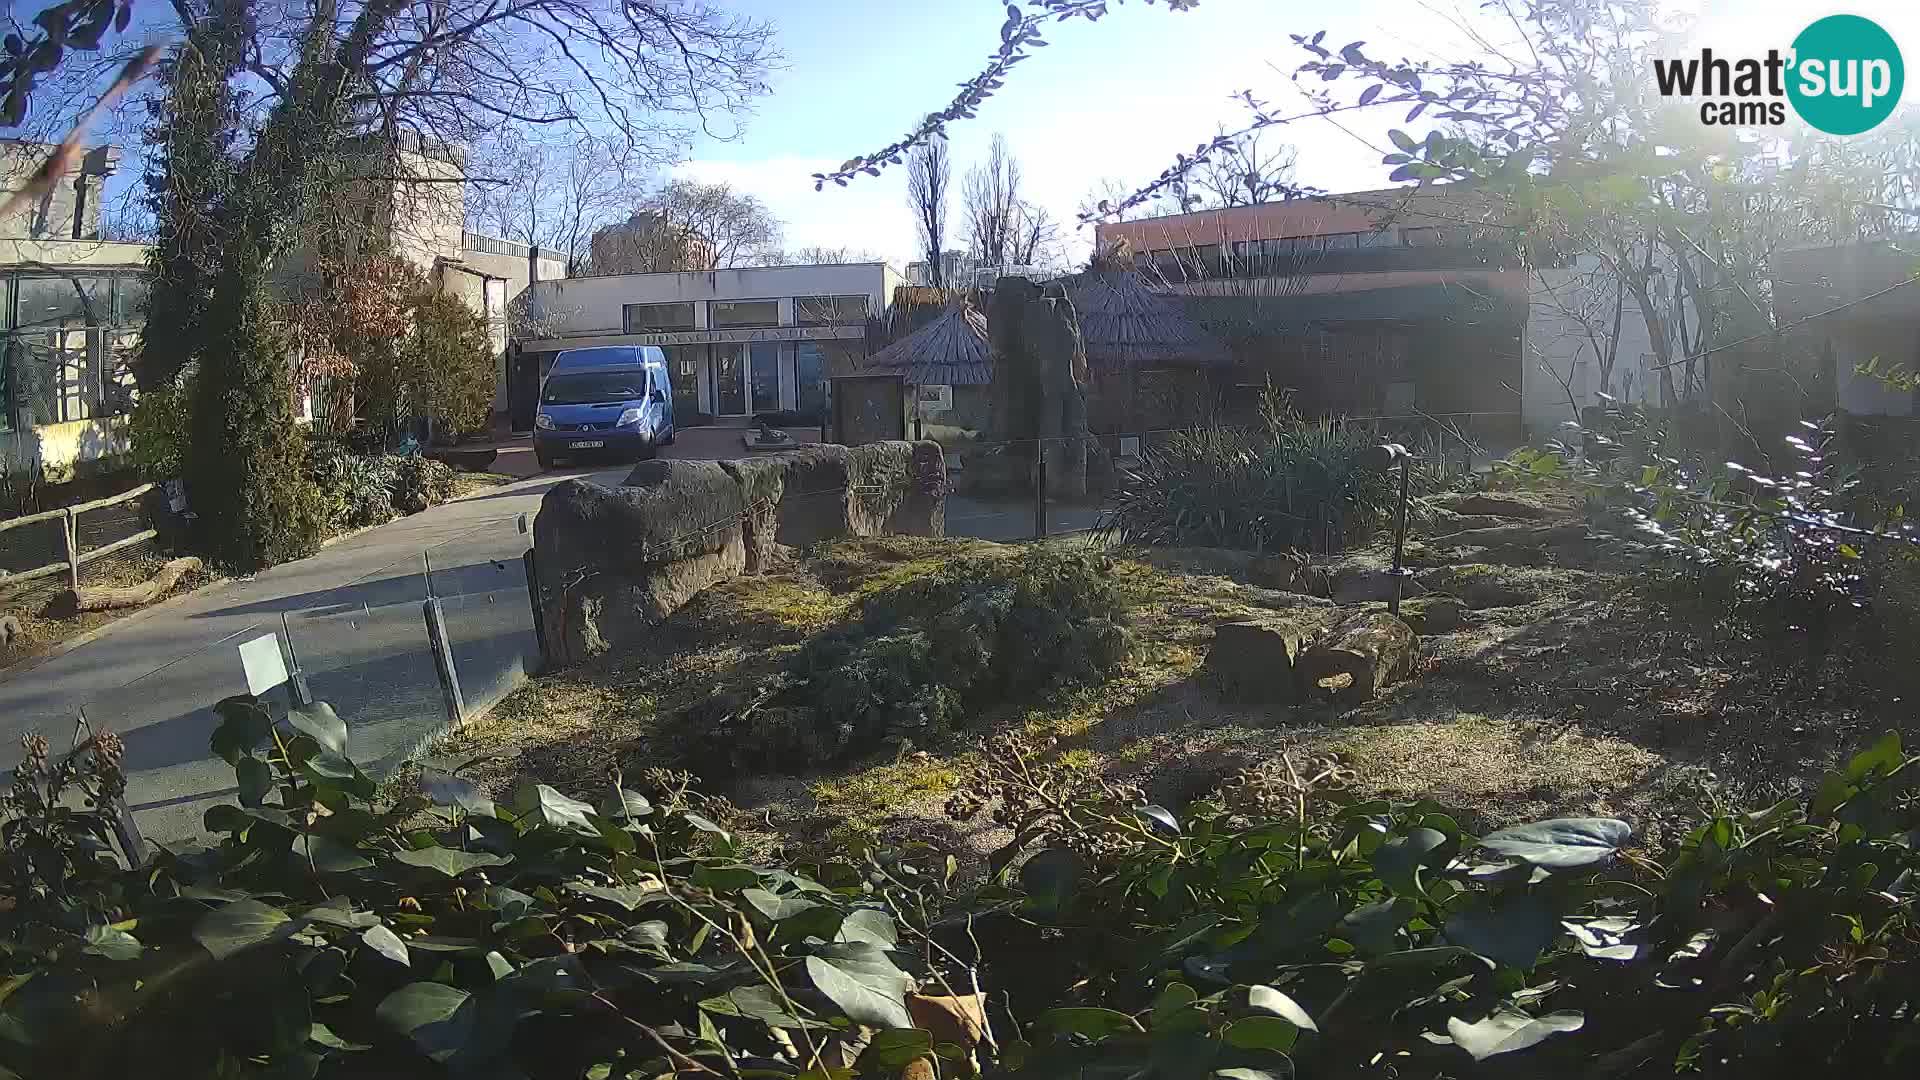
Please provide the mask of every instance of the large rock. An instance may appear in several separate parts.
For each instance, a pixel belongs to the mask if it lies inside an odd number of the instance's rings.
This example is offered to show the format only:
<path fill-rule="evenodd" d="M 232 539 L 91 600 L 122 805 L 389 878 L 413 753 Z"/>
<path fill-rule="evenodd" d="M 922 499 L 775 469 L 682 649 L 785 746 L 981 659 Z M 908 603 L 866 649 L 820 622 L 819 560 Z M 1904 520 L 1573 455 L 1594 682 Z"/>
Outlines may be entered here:
<path fill-rule="evenodd" d="M 777 460 L 783 470 L 784 480 L 777 505 L 775 538 L 779 544 L 798 547 L 850 535 L 847 505 L 852 478 L 852 450 L 839 444 L 817 444 L 775 455 L 767 460 Z"/>
<path fill-rule="evenodd" d="M 1546 500 L 1517 493 L 1505 495 L 1484 493 L 1464 493 L 1454 492 L 1429 497 L 1428 503 L 1462 515 L 1483 515 L 1504 518 L 1536 519 L 1550 517 L 1565 512 L 1556 509 Z"/>
<path fill-rule="evenodd" d="M 784 495 L 790 463 L 789 451 L 776 454 L 719 462 L 720 466 L 740 487 L 744 503 L 743 542 L 745 553 L 745 571 L 750 574 L 761 573 L 769 568 L 778 543 L 778 509 Z"/>
<path fill-rule="evenodd" d="M 555 662 L 564 666 L 633 643 L 703 588 L 739 576 L 746 567 L 745 531 L 746 503 L 741 486 L 718 462 L 676 461 L 642 462 L 618 490 L 575 479 L 559 484 L 545 495 L 534 526 L 536 560 L 547 641 Z"/>
<path fill-rule="evenodd" d="M 945 468 L 940 446 L 933 442 L 884 441 L 851 448 L 835 444 L 819 444 L 719 465 L 740 485 L 747 508 L 745 540 L 749 573 L 766 568 L 776 545 L 799 547 L 846 536 L 944 535 Z"/>
<path fill-rule="evenodd" d="M 1330 592 L 1334 602 L 1343 605 L 1390 601 L 1394 595 L 1396 577 L 1390 569 L 1380 569 L 1361 567 L 1346 567 L 1334 574 L 1330 583 Z M 1400 578 L 1400 595 L 1403 599 L 1419 596 L 1427 590 L 1409 573 Z"/>
<path fill-rule="evenodd" d="M 909 444 L 909 466 L 906 491 L 887 523 L 887 531 L 893 535 L 936 537 L 944 536 L 944 514 L 947 485 L 944 451 L 940 444 L 930 439 Z"/>
<path fill-rule="evenodd" d="M 1456 597 L 1472 610 L 1525 605 L 1539 600 L 1543 594 L 1544 577 L 1551 571 L 1530 571 L 1483 563 L 1470 563 L 1437 568 L 1422 573 L 1419 580 L 1428 590 Z"/>
<path fill-rule="evenodd" d="M 1403 620 L 1384 612 L 1361 613 L 1336 626 L 1300 656 L 1297 664 L 1298 678 L 1305 694 L 1328 693 L 1342 703 L 1370 701 L 1384 686 L 1410 676 L 1420 655 L 1417 635 Z"/>
<path fill-rule="evenodd" d="M 1249 620 L 1226 623 L 1217 627 L 1204 667 L 1218 682 L 1223 700 L 1245 703 L 1292 704 L 1300 698 L 1295 666 L 1308 634 L 1295 624 L 1277 620 Z"/>

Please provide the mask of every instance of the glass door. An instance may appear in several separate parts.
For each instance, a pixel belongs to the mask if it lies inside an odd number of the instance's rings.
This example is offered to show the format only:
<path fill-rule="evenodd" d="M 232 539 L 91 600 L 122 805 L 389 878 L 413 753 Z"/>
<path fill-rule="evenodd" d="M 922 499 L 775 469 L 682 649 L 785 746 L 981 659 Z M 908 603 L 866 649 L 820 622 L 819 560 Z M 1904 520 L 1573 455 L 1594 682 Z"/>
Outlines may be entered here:
<path fill-rule="evenodd" d="M 753 413 L 774 412 L 780 410 L 779 343 L 754 343 L 750 349 L 749 389 Z"/>
<path fill-rule="evenodd" d="M 713 348 L 714 387 L 716 402 L 715 415 L 738 416 L 746 414 L 746 346 L 742 344 L 715 344 Z"/>

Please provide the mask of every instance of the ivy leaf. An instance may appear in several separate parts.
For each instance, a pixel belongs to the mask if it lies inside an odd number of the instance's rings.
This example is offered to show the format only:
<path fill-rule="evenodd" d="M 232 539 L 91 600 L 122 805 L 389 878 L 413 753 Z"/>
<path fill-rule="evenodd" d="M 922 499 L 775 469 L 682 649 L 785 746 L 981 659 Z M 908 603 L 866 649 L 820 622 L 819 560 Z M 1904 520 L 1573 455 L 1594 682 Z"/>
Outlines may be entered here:
<path fill-rule="evenodd" d="M 1276 1016 L 1261 1016 L 1255 1015 L 1234 1020 L 1222 1031 L 1222 1038 L 1230 1045 L 1240 1049 L 1278 1051 L 1283 1053 L 1292 1048 L 1298 1038 L 1300 1029 L 1293 1024 Z"/>
<path fill-rule="evenodd" d="M 1149 804 L 1134 808 L 1136 813 L 1147 819 L 1170 834 L 1178 835 L 1180 831 L 1180 826 L 1177 819 L 1168 811 L 1161 806 Z"/>
<path fill-rule="evenodd" d="M 370 1049 L 369 1045 L 350 1042 L 341 1038 L 324 1024 L 316 1021 L 311 1026 L 308 1037 L 311 1042 L 331 1049 L 350 1052 Z"/>
<path fill-rule="evenodd" d="M 418 777 L 422 792 L 436 805 L 460 808 L 468 813 L 488 817 L 495 816 L 495 805 L 472 782 L 444 770 L 423 766 Z"/>
<path fill-rule="evenodd" d="M 1562 932 L 1558 917 L 1542 898 L 1532 895 L 1521 895 L 1495 904 L 1463 908 L 1446 920 L 1444 934 L 1449 942 L 1469 949 L 1481 957 L 1522 970 L 1531 970 L 1542 952 Z"/>
<path fill-rule="evenodd" d="M 1901 765 L 1905 759 L 1898 731 L 1889 730 L 1885 735 L 1849 760 L 1846 770 L 1846 777 L 1857 784 L 1876 772 L 1885 773 Z"/>
<path fill-rule="evenodd" d="M 659 898 L 663 893 L 661 886 L 602 886 L 579 882 L 569 882 L 566 887 L 572 892 L 613 903 L 631 912 L 650 900 Z"/>
<path fill-rule="evenodd" d="M 521 785 L 515 793 L 514 808 L 522 814 L 533 814 L 548 825 L 591 834 L 598 834 L 587 818 L 594 810 L 589 804 L 567 797 L 547 784 Z"/>
<path fill-rule="evenodd" d="M 599 810 L 602 817 L 619 820 L 647 817 L 654 811 L 650 801 L 638 793 L 624 789 L 618 789 L 615 793 L 602 801 Z"/>
<path fill-rule="evenodd" d="M 933 1038 L 927 1031 L 916 1029 L 893 1029 L 876 1032 L 857 1061 L 860 1075 L 892 1075 L 900 1072 L 913 1062 L 934 1055 Z"/>
<path fill-rule="evenodd" d="M 1256 985 L 1249 988 L 1248 1007 L 1282 1018 L 1295 1027 L 1307 1030 L 1318 1031 L 1317 1025 L 1308 1013 L 1293 999 L 1275 988 L 1264 985 Z"/>
<path fill-rule="evenodd" d="M 306 705 L 298 705 L 289 710 L 287 717 L 288 723 L 296 730 L 313 738 L 322 749 L 341 755 L 345 755 L 348 739 L 348 728 L 328 703 L 317 701 Z"/>
<path fill-rule="evenodd" d="M 1363 91 L 1358 100 L 1358 104 L 1363 107 L 1369 105 L 1379 96 L 1383 89 L 1383 84 L 1374 84 Z"/>
<path fill-rule="evenodd" d="M 209 911 L 195 923 L 192 935 L 215 959 L 222 960 L 251 947 L 291 933 L 293 928 L 290 918 L 283 911 L 253 899 L 242 899 Z"/>
<path fill-rule="evenodd" d="M 741 891 L 741 898 L 770 920 L 777 922 L 819 907 L 818 903 L 799 897 L 782 897 L 760 888 L 748 888 Z"/>
<path fill-rule="evenodd" d="M 1211 1080 L 1284 1080 L 1293 1076 L 1290 1069 L 1284 1076 L 1269 1071 L 1249 1068 L 1229 1068 L 1214 1071 L 1211 1075 Z"/>
<path fill-rule="evenodd" d="M 403 966 L 410 966 L 410 956 L 406 944 L 390 929 L 384 925 L 377 924 L 365 930 L 361 936 L 362 942 L 376 952 Z"/>
<path fill-rule="evenodd" d="M 897 944 L 897 928 L 891 915 L 878 909 L 862 908 L 851 912 L 841 924 L 837 937 L 841 942 L 862 942 L 889 949 Z"/>
<path fill-rule="evenodd" d="M 435 982 L 415 982 L 402 987 L 387 996 L 376 1009 L 376 1019 L 389 1030 L 410 1039 L 421 1052 L 436 1062 L 445 1062 L 470 1041 L 479 1011 L 469 1006 L 471 995 L 466 991 Z"/>
<path fill-rule="evenodd" d="M 1405 132 L 1398 129 L 1392 129 L 1387 132 L 1389 138 L 1399 150 L 1409 155 L 1415 154 L 1418 143 Z"/>
<path fill-rule="evenodd" d="M 129 932 L 103 924 L 88 926 L 84 936 L 86 944 L 82 952 L 114 960 L 132 960 L 142 955 L 144 948 L 141 942 Z"/>
<path fill-rule="evenodd" d="M 1347 914 L 1339 923 L 1339 936 L 1350 941 L 1364 953 L 1377 954 L 1392 951 L 1396 944 L 1397 933 L 1416 913 L 1417 905 L 1411 898 L 1397 897 L 1362 906 Z"/>
<path fill-rule="evenodd" d="M 411 866 L 432 870 L 451 878 L 478 868 L 505 865 L 512 861 L 512 857 L 464 851 L 437 846 L 418 850 L 402 851 L 392 856 L 396 861 Z"/>
<path fill-rule="evenodd" d="M 265 741 L 272 729 L 272 718 L 252 695 L 240 695 L 223 699 L 214 705 L 213 710 L 220 721 L 209 739 L 212 752 L 232 765 L 237 765 L 240 756 L 253 750 Z"/>
<path fill-rule="evenodd" d="M 1469 1024 L 1456 1017 L 1448 1019 L 1448 1032 L 1456 1044 L 1467 1051 L 1477 1061 L 1501 1054 L 1528 1048 L 1555 1034 L 1577 1031 L 1584 1026 L 1584 1016 L 1578 1012 L 1558 1012 L 1535 1018 L 1519 1012 L 1499 1011 L 1476 1023 Z"/>
<path fill-rule="evenodd" d="M 1524 861 L 1536 866 L 1555 871 L 1580 869 L 1606 864 L 1631 837 L 1631 828 L 1626 822 L 1609 818 L 1564 818 L 1548 820 L 1497 831 L 1482 839 L 1478 846 L 1506 858 Z"/>
<path fill-rule="evenodd" d="M 357 912 L 352 910 L 350 902 L 346 896 L 337 896 L 329 900 L 306 909 L 301 917 L 310 923 L 316 923 L 354 930 L 364 929 L 379 923 L 379 917 L 371 912 Z"/>
<path fill-rule="evenodd" d="M 246 808 L 259 808 L 272 787 L 272 771 L 267 762 L 252 753 L 240 754 L 235 766 L 239 802 Z"/>
<path fill-rule="evenodd" d="M 1562 925 L 1576 941 L 1586 955 L 1594 958 L 1629 961 L 1638 957 L 1643 949 L 1643 944 L 1627 939 L 1638 936 L 1643 927 L 1632 919 L 1617 917 L 1605 917 L 1580 920 L 1565 920 Z"/>
<path fill-rule="evenodd" d="M 909 1028 L 914 1026 L 903 1002 L 909 978 L 897 969 L 879 949 L 869 949 L 864 953 L 853 952 L 833 957 L 817 955 L 805 957 L 805 968 L 815 987 L 835 1004 L 850 1020 L 874 1028 Z"/>
<path fill-rule="evenodd" d="M 1021 866 L 1019 873 L 1020 884 L 1034 904 L 1044 910 L 1055 910 L 1072 895 L 1085 864 L 1078 854 L 1064 847 L 1051 847 L 1037 853 Z"/>
<path fill-rule="evenodd" d="M 1089 1007 L 1065 1007 L 1048 1010 L 1035 1019 L 1034 1025 L 1046 1030 L 1082 1034 L 1096 1039 L 1123 1032 L 1139 1031 L 1138 1025 L 1128 1014 L 1109 1009 Z"/>
<path fill-rule="evenodd" d="M 325 836 L 313 834 L 304 834 L 295 838 L 293 849 L 297 857 L 306 859 L 314 870 L 323 873 L 343 873 L 373 867 L 373 862 L 354 848 Z"/>
<path fill-rule="evenodd" d="M 771 1027 L 797 1028 L 822 1026 L 815 1022 L 807 1021 L 793 1015 L 770 987 L 764 984 L 755 984 L 732 989 L 721 995 L 700 1001 L 699 1009 L 717 1015 L 755 1019 Z"/>
<path fill-rule="evenodd" d="M 1448 837 L 1438 830 L 1421 827 L 1409 831 L 1405 837 L 1395 837 L 1382 843 L 1372 856 L 1372 867 L 1381 881 L 1397 892 L 1414 892 L 1416 869 L 1434 861 L 1434 853 L 1448 843 Z"/>

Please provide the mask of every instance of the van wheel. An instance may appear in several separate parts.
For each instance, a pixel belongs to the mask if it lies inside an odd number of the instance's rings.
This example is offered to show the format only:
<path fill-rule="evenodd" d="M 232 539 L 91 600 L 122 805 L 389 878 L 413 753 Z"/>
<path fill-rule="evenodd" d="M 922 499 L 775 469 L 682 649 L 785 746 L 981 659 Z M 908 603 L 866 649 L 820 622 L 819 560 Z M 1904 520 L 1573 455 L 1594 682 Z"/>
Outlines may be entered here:
<path fill-rule="evenodd" d="M 553 468 L 555 463 L 555 458 L 545 449 L 536 447 L 536 456 L 537 462 L 541 469 L 546 470 Z"/>
<path fill-rule="evenodd" d="M 670 430 L 663 439 L 660 440 L 659 445 L 664 446 L 673 446 L 678 432 Z"/>
<path fill-rule="evenodd" d="M 653 460 L 658 456 L 658 446 L 655 442 L 649 441 L 638 450 L 636 454 L 636 460 L 641 461 Z"/>

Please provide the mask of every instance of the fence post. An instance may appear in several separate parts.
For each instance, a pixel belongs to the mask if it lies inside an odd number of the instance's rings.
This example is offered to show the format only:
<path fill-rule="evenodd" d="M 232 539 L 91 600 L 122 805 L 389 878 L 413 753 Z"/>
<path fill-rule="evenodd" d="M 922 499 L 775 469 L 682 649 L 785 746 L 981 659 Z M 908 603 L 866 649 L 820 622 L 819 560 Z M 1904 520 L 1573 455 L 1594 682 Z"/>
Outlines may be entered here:
<path fill-rule="evenodd" d="M 543 616 L 535 550 L 530 547 L 523 553 L 523 565 L 526 578 L 535 638 L 540 657 L 540 670 L 545 671 L 552 663 Z"/>
<path fill-rule="evenodd" d="M 466 711 L 447 635 L 443 611 L 437 598 L 430 597 L 423 602 L 423 610 L 431 650 L 445 696 L 451 730 L 458 730 L 462 726 Z"/>
<path fill-rule="evenodd" d="M 77 540 L 77 527 L 76 516 L 69 507 L 62 517 L 63 529 L 63 538 L 68 569 L 70 587 L 77 590 L 79 586 L 79 552 Z"/>
<path fill-rule="evenodd" d="M 1048 533 L 1046 483 L 1046 465 L 1044 440 L 1036 438 L 1035 456 L 1033 473 L 1034 481 L 1034 513 L 1036 538 L 1046 538 Z"/>

